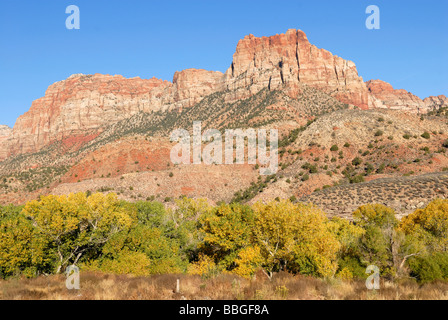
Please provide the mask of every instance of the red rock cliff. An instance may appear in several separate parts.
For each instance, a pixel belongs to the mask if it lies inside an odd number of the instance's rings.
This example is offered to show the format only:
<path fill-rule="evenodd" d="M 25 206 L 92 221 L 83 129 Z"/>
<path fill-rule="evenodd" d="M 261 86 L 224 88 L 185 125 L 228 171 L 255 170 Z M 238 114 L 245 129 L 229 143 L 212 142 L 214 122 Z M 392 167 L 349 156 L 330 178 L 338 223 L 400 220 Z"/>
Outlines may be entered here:
<path fill-rule="evenodd" d="M 237 91 L 235 97 L 246 96 L 257 92 L 262 88 L 268 86 L 272 89 L 278 88 L 284 84 L 292 88 L 297 87 L 299 82 L 324 91 L 332 95 L 344 103 L 352 104 L 364 109 L 373 106 L 369 99 L 369 93 L 361 77 L 359 77 L 354 63 L 331 54 L 330 52 L 310 44 L 304 32 L 299 30 L 289 30 L 284 34 L 259 38 L 252 35 L 247 36 L 238 43 L 233 59 L 233 63 L 226 73 L 226 85 L 228 89 Z"/>
<path fill-rule="evenodd" d="M 74 75 L 49 87 L 44 97 L 33 102 L 29 111 L 19 117 L 12 131 L 0 135 L 0 162 L 9 156 L 29 152 L 36 152 L 53 141 L 87 135 L 94 137 L 94 133 L 100 131 L 102 126 L 114 123 L 141 111 L 146 112 L 164 110 L 188 108 L 199 102 L 204 97 L 214 92 L 226 90 L 226 101 L 233 101 L 249 97 L 264 88 L 274 89 L 285 88 L 287 93 L 293 97 L 298 95 L 302 84 L 314 87 L 327 93 L 345 103 L 354 105 L 363 109 L 388 107 L 398 109 L 424 112 L 432 108 L 448 105 L 447 98 L 443 96 L 427 98 L 423 101 L 417 97 L 403 90 L 395 90 L 387 83 L 376 80 L 365 83 L 358 73 L 354 63 L 334 55 L 309 43 L 306 34 L 299 30 L 288 30 L 285 34 L 263 37 L 247 36 L 238 43 L 231 66 L 225 73 L 193 69 L 176 72 L 172 82 L 155 79 L 125 78 L 121 76 L 99 75 Z"/>

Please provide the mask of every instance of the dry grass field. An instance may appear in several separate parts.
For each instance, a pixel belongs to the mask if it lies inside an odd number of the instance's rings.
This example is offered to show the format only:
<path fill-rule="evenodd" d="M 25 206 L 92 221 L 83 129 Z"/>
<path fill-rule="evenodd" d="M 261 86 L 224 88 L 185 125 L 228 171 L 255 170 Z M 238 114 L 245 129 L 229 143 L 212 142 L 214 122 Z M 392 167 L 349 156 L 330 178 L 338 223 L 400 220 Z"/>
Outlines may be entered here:
<path fill-rule="evenodd" d="M 364 281 L 344 281 L 336 279 L 325 280 L 282 273 L 276 274 L 270 282 L 260 274 L 251 281 L 231 275 L 220 275 L 206 280 L 198 276 L 182 275 L 157 275 L 149 277 L 136 277 L 125 275 L 102 274 L 82 271 L 80 279 L 80 290 L 68 290 L 65 285 L 65 275 L 43 276 L 32 279 L 13 279 L 0 281 L 0 299 L 5 300 L 211 300 L 343 300 L 448 300 L 448 282 L 438 282 L 421 285 L 409 280 L 396 283 L 381 281 L 379 290 L 367 291 Z M 177 279 L 180 279 L 180 293 L 175 293 Z"/>

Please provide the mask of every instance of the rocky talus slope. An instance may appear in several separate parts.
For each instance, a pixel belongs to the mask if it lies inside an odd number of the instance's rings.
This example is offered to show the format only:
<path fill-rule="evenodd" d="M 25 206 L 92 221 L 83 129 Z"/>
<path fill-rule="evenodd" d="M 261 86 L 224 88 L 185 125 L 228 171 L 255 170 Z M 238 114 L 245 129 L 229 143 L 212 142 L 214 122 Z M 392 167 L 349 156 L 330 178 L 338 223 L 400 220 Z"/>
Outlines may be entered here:
<path fill-rule="evenodd" d="M 416 209 L 425 207 L 428 203 L 428 199 L 444 197 L 448 194 L 448 173 L 431 173 L 419 176 L 394 178 L 383 178 L 363 183 L 338 186 L 316 192 L 308 196 L 300 198 L 300 201 L 313 203 L 324 209 L 330 215 L 335 215 L 350 218 L 352 217 L 352 212 L 362 205 L 369 203 L 380 203 L 392 208 L 401 216 L 411 213 Z"/>

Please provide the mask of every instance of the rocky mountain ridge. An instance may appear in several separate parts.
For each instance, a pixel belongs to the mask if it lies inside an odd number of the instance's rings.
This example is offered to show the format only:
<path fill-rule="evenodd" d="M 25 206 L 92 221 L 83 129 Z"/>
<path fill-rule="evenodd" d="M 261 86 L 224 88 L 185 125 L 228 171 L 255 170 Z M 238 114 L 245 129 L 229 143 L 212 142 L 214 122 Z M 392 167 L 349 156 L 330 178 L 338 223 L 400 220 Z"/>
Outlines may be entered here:
<path fill-rule="evenodd" d="M 383 108 L 391 108 L 406 111 L 424 113 L 434 107 L 448 106 L 448 99 L 443 96 L 427 98 L 423 101 L 410 93 L 400 90 L 395 90 L 383 81 L 370 81 L 365 83 L 358 73 L 354 63 L 334 55 L 311 44 L 303 31 L 290 29 L 286 33 L 267 37 L 257 37 L 250 35 L 239 41 L 230 67 L 225 73 L 195 69 L 189 69 L 174 73 L 172 82 L 156 79 L 125 78 L 121 76 L 77 74 L 50 86 L 43 97 L 33 102 L 29 111 L 19 117 L 10 135 L 0 137 L 0 161 L 15 155 L 38 151 L 43 147 L 54 142 L 69 139 L 85 143 L 97 136 L 104 126 L 127 118 L 139 112 L 148 112 L 178 110 L 191 107 L 210 94 L 223 91 L 232 92 L 226 96 L 226 102 L 233 102 L 253 96 L 263 88 L 274 90 L 281 88 L 292 98 L 300 97 L 302 84 L 318 89 L 334 97 L 343 103 L 356 106 L 362 109 Z"/>
<path fill-rule="evenodd" d="M 0 126 L 0 203 L 22 203 L 43 194 L 79 191 L 117 192 L 122 199 L 131 200 L 157 199 L 168 202 L 180 196 L 205 197 L 212 201 L 263 201 L 278 198 L 314 199 L 322 202 L 318 190 L 348 185 L 340 190 L 356 190 L 358 182 L 387 178 L 390 183 L 404 175 L 415 176 L 448 170 L 448 157 L 444 154 L 448 144 L 448 124 L 443 111 L 448 107 L 448 99 L 444 96 L 429 97 L 423 100 L 404 90 L 397 90 L 382 80 L 365 81 L 358 74 L 355 64 L 311 44 L 303 31 L 289 30 L 284 34 L 267 37 L 246 36 L 239 41 L 230 66 L 226 72 L 189 69 L 174 73 L 172 82 L 158 79 L 125 78 L 121 76 L 76 74 L 49 87 L 44 97 L 33 102 L 29 111 L 18 118 L 14 128 Z M 173 166 L 169 160 L 169 133 L 176 128 L 191 129 L 193 121 L 202 121 L 202 129 L 253 128 L 276 128 L 280 131 L 279 170 L 274 176 L 262 177 L 254 165 Z M 345 203 L 329 203 L 332 214 L 340 214 Z M 419 197 L 418 202 L 424 202 L 425 197 Z"/>

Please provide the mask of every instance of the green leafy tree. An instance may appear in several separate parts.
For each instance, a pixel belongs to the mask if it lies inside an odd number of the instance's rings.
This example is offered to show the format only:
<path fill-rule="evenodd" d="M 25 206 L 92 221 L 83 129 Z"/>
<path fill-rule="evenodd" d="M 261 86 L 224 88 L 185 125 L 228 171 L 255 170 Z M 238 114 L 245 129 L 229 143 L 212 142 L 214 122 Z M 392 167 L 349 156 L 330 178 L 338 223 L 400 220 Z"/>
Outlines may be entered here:
<path fill-rule="evenodd" d="M 448 257 L 447 253 L 448 245 L 448 200 L 444 199 L 437 199 L 430 202 L 424 209 L 419 209 L 407 216 L 403 218 L 400 224 L 400 228 L 406 236 L 409 246 L 413 248 L 414 254 L 410 255 L 408 264 L 410 269 L 411 276 L 415 277 L 422 282 L 426 282 L 444 279 L 448 279 Z"/>
<path fill-rule="evenodd" d="M 174 230 L 175 236 L 179 241 L 180 247 L 183 253 L 187 256 L 190 261 L 197 259 L 198 253 L 198 246 L 202 239 L 203 235 L 199 230 L 199 224 L 198 220 L 200 216 L 211 211 L 212 207 L 206 199 L 192 199 L 184 197 L 184 198 L 176 200 L 176 208 L 169 210 L 168 214 L 174 225 Z"/>
<path fill-rule="evenodd" d="M 341 245 L 338 254 L 338 273 L 345 273 L 351 276 L 364 277 L 365 273 L 365 268 L 359 258 L 359 245 L 361 238 L 365 233 L 365 229 L 352 223 L 346 219 L 334 217 L 329 222 L 329 228 Z"/>
<path fill-rule="evenodd" d="M 14 213 L 3 218 L 0 222 L 0 276 L 4 278 L 14 275 L 23 274 L 28 277 L 35 276 L 42 273 L 47 273 L 51 271 L 53 258 L 49 249 L 47 239 L 41 235 L 37 233 L 30 220 L 21 214 Z"/>
<path fill-rule="evenodd" d="M 111 238 L 104 247 L 102 251 L 103 255 L 99 268 L 107 268 L 110 264 L 110 260 L 114 260 L 119 259 L 123 260 L 128 257 L 127 252 L 134 252 L 143 253 L 146 258 L 142 260 L 142 265 L 147 265 L 146 274 L 179 273 L 185 271 L 187 266 L 187 260 L 182 258 L 178 241 L 167 237 L 161 229 L 143 225 L 138 225 L 131 229 L 122 231 Z"/>
<path fill-rule="evenodd" d="M 167 225 L 169 218 L 165 207 L 162 203 L 155 201 L 150 202 L 148 201 L 139 201 L 134 204 L 137 210 L 137 217 L 139 223 L 147 226 L 155 227 L 159 227 Z"/>
<path fill-rule="evenodd" d="M 365 234 L 361 237 L 359 245 L 359 254 L 360 260 L 364 266 L 372 264 L 378 266 L 384 276 L 394 277 L 401 274 L 406 260 L 416 254 L 415 249 L 410 240 L 406 238 L 404 233 L 398 228 L 399 222 L 395 216 L 395 211 L 392 209 L 380 204 L 369 204 L 359 207 L 353 214 L 354 222 L 365 230 Z"/>

